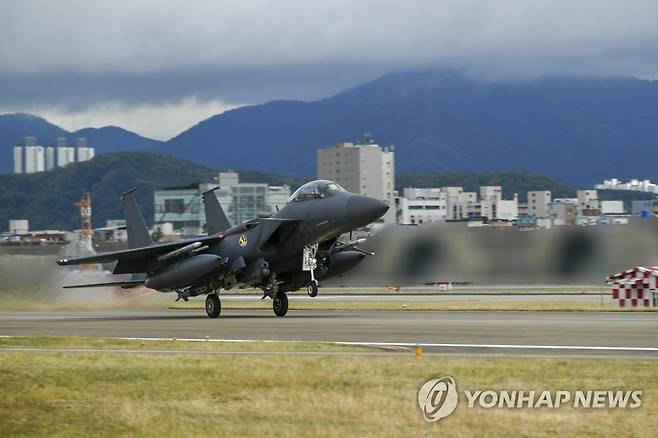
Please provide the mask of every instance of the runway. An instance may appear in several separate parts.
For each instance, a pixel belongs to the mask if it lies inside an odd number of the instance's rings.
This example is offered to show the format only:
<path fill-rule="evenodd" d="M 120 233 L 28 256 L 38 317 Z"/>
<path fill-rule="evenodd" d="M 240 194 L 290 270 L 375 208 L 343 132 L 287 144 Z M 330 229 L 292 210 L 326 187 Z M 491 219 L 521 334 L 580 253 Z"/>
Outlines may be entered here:
<path fill-rule="evenodd" d="M 164 338 L 209 338 L 216 339 L 377 343 L 389 345 L 423 345 L 428 352 L 451 354 L 503 355 L 594 356 L 640 357 L 658 359 L 658 313 L 582 312 L 494 312 L 442 311 L 420 312 L 392 311 L 291 311 L 285 318 L 275 318 L 270 311 L 247 311 L 226 309 L 218 320 L 208 319 L 202 310 L 172 310 L 155 311 L 133 310 L 101 311 L 0 311 L 0 335 L 57 335 Z"/>

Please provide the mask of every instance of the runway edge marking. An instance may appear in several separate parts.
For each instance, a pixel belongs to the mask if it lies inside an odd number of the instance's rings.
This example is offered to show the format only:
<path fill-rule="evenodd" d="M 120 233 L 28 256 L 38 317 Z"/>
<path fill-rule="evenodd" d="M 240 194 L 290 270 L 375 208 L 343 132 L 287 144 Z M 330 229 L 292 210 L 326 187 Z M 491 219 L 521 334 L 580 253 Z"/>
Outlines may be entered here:
<path fill-rule="evenodd" d="M 478 344 L 456 343 L 392 342 L 341 341 L 290 340 L 274 340 L 238 339 L 194 338 L 151 337 L 108 337 L 105 339 L 144 341 L 170 341 L 173 339 L 184 342 L 254 343 L 311 343 L 356 346 L 387 347 L 413 347 L 417 345 L 423 347 L 450 348 L 473 348 L 496 349 L 519 349 L 552 350 L 579 350 L 602 351 L 626 351 L 649 352 L 658 352 L 658 347 L 635 347 L 613 346 L 585 346 L 563 345 L 535 345 L 513 344 Z M 0 335 L 0 338 L 5 338 L 26 337 L 18 335 Z"/>
<path fill-rule="evenodd" d="M 413 347 L 417 345 L 423 347 L 464 348 L 514 349 L 534 349 L 557 350 L 589 350 L 612 351 L 637 351 L 658 352 L 658 347 L 633 347 L 607 346 L 537 345 L 501 344 L 477 344 L 455 343 L 434 343 L 392 342 L 339 341 L 288 340 L 269 340 L 247 339 L 181 338 L 175 338 L 180 341 L 199 342 L 253 343 L 312 343 L 342 345 L 357 346 L 371 346 L 375 347 L 379 346 L 394 347 Z M 169 341 L 173 338 L 126 337 L 113 338 L 113 339 L 151 341 Z"/>

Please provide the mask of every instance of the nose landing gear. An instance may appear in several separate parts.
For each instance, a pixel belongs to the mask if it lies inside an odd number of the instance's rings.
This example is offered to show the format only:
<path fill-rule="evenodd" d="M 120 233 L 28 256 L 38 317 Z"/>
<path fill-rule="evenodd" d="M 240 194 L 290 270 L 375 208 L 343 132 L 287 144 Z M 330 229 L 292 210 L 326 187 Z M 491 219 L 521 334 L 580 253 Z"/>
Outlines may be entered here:
<path fill-rule="evenodd" d="M 310 297 L 316 297 L 318 293 L 318 289 L 319 283 L 315 278 L 315 274 L 314 272 L 317 267 L 317 262 L 316 255 L 318 248 L 318 243 L 313 245 L 309 245 L 304 247 L 303 251 L 302 270 L 305 271 L 310 271 L 311 281 L 307 288 L 307 292 Z"/>

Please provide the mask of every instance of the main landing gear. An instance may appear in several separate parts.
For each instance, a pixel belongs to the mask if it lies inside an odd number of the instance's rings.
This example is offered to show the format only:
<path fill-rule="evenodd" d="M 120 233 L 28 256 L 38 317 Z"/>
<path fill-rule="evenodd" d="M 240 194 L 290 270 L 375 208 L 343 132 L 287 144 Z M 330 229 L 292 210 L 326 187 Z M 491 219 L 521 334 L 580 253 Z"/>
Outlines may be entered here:
<path fill-rule="evenodd" d="M 273 309 L 274 313 L 277 317 L 281 317 L 285 316 L 288 310 L 288 298 L 286 294 L 282 292 L 277 292 L 274 296 L 272 300 Z"/>
<path fill-rule="evenodd" d="M 221 302 L 218 295 L 215 293 L 211 293 L 206 296 L 205 308 L 209 318 L 219 318 L 221 311 Z M 287 309 L 287 304 L 286 307 Z"/>
<path fill-rule="evenodd" d="M 318 281 L 314 279 L 313 279 L 309 285 L 307 287 L 307 292 L 310 297 L 316 297 L 318 294 Z"/>

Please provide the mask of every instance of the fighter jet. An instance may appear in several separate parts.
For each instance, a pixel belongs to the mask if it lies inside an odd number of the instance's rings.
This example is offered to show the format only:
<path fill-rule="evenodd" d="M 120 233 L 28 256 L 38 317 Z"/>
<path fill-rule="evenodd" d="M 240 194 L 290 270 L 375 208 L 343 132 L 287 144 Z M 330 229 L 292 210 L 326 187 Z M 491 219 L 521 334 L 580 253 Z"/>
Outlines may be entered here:
<path fill-rule="evenodd" d="M 279 317 L 285 316 L 288 309 L 287 293 L 305 287 L 309 296 L 314 297 L 318 294 L 319 281 L 341 274 L 353 268 L 366 256 L 372 254 L 360 248 L 365 239 L 343 242 L 339 240 L 340 236 L 372 223 L 384 215 L 388 209 L 388 205 L 374 198 L 349 193 L 337 184 L 326 179 L 307 182 L 293 193 L 285 206 L 270 217 L 253 219 L 239 225 L 231 227 L 213 189 L 202 194 L 206 217 L 207 235 L 175 242 L 154 244 L 131 190 L 121 196 L 126 223 L 129 249 L 86 257 L 57 260 L 60 266 L 116 262 L 113 274 L 132 274 L 131 279 L 122 281 L 69 286 L 64 288 L 118 286 L 126 289 L 142 286 L 161 292 L 175 292 L 179 299 L 187 300 L 191 297 L 206 295 L 205 308 L 209 318 L 218 318 L 221 312 L 220 291 L 240 287 L 261 288 L 264 297 L 271 297 L 274 314 Z"/>

